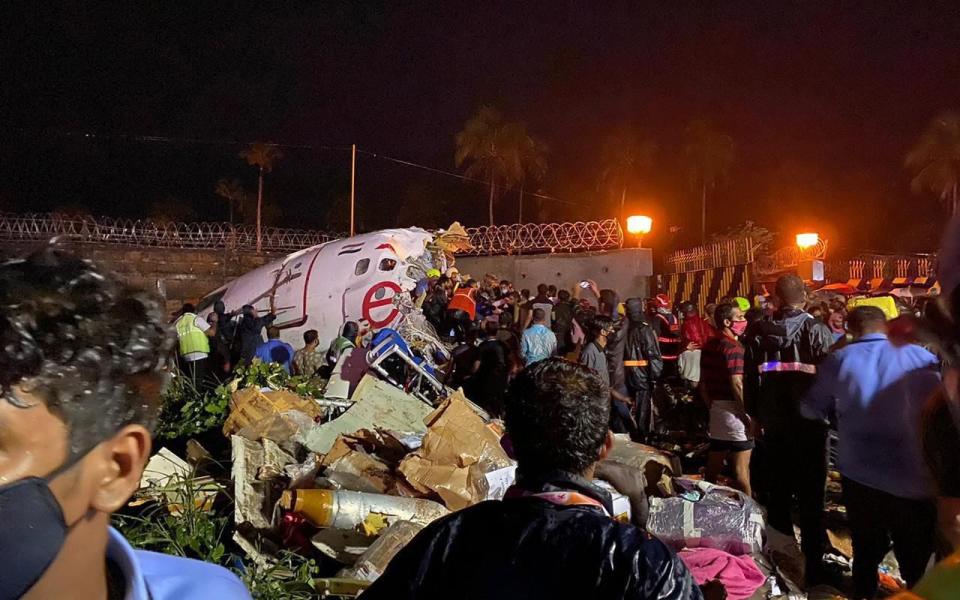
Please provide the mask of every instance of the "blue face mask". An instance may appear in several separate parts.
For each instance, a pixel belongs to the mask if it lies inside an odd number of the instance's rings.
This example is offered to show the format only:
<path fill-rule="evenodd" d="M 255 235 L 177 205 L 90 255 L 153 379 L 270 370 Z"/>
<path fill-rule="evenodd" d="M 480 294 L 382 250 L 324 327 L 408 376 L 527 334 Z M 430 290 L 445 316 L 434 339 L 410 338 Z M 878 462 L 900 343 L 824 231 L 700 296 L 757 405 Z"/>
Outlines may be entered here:
<path fill-rule="evenodd" d="M 37 583 L 57 556 L 72 525 L 67 526 L 62 509 L 49 487 L 48 482 L 77 462 L 72 461 L 45 477 L 29 477 L 0 486 L 0 554 L 3 558 L 3 567 L 0 571 L 0 599 L 5 600 L 21 597 Z"/>

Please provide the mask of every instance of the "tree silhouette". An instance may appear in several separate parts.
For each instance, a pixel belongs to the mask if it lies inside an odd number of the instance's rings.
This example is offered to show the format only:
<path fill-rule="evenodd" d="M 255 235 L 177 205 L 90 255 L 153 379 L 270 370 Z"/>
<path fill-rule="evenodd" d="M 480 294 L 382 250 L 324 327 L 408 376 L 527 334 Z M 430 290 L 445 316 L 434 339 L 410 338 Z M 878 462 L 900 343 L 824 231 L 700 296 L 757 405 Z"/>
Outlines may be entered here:
<path fill-rule="evenodd" d="M 598 188 L 605 189 L 608 197 L 619 197 L 619 207 L 618 216 L 621 220 L 625 219 L 624 210 L 625 201 L 629 186 L 633 184 L 638 176 L 652 168 L 658 148 L 656 142 L 650 139 L 638 140 L 631 132 L 624 132 L 608 137 L 604 144 L 602 157 L 604 165 Z"/>
<path fill-rule="evenodd" d="M 260 254 L 262 247 L 262 239 L 261 235 L 264 175 L 270 172 L 276 162 L 283 158 L 283 152 L 274 144 L 255 142 L 238 155 L 245 159 L 250 166 L 256 166 L 258 170 L 258 189 L 256 223 L 256 251 Z"/>
<path fill-rule="evenodd" d="M 960 213 L 958 186 L 960 182 L 960 115 L 953 112 L 945 112 L 934 118 L 905 158 L 905 166 L 915 174 L 910 185 L 915 192 L 929 191 L 937 194 L 939 198 L 948 208 L 953 217 Z"/>
<path fill-rule="evenodd" d="M 714 190 L 719 182 L 727 176 L 734 161 L 735 147 L 733 139 L 728 135 L 718 132 L 707 121 L 697 120 L 689 124 L 685 132 L 685 154 L 687 161 L 687 170 L 689 185 L 701 193 L 701 242 L 706 243 L 706 211 L 708 194 Z"/>
<path fill-rule="evenodd" d="M 490 226 L 494 225 L 494 203 L 497 186 L 508 188 L 522 180 L 524 174 L 523 157 L 523 149 L 529 137 L 523 124 L 505 122 L 498 110 L 488 106 L 483 106 L 465 123 L 463 130 L 456 135 L 455 165 L 460 167 L 466 164 L 465 175 L 489 181 L 489 216 Z"/>
<path fill-rule="evenodd" d="M 243 219 L 246 191 L 240 181 L 236 179 L 229 180 L 225 178 L 221 178 L 215 185 L 215 194 L 226 200 L 229 207 L 229 223 L 234 224 L 234 209 L 236 205 L 242 221 Z"/>

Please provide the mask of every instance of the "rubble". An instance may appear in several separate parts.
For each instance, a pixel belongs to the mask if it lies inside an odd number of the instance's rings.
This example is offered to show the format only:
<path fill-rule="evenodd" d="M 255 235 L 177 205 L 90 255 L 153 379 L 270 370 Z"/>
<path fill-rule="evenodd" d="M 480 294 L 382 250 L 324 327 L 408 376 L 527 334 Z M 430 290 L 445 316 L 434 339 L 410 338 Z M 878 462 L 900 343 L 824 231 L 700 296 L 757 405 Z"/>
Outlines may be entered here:
<path fill-rule="evenodd" d="M 423 402 L 406 394 L 388 383 L 368 374 L 361 381 L 353 395 L 354 403 L 346 412 L 334 420 L 314 428 L 305 435 L 305 446 L 312 451 L 321 454 L 327 454 L 340 434 L 349 434 L 359 430 L 381 428 L 404 432 L 427 432 L 423 420 L 431 411 L 431 407 Z"/>
<path fill-rule="evenodd" d="M 182 503 L 186 498 L 191 498 L 197 508 L 204 510 L 210 510 L 217 495 L 223 488 L 210 477 L 196 475 L 194 467 L 166 448 L 162 448 L 148 462 L 141 477 L 140 485 L 135 499 L 130 503 L 133 507 L 152 500 L 164 503 L 171 514 L 176 515 L 180 514 L 183 508 Z"/>
<path fill-rule="evenodd" d="M 271 563 L 285 549 L 335 562 L 338 576 L 315 581 L 319 593 L 357 594 L 382 573 L 391 559 L 427 524 L 449 513 L 483 501 L 501 499 L 516 478 L 516 465 L 501 445 L 502 427 L 460 392 L 449 390 L 432 377 L 433 355 L 442 344 L 411 304 L 400 307 L 411 312 L 392 339 L 391 353 L 402 352 L 403 376 L 396 376 L 381 347 L 379 352 L 354 351 L 355 359 L 375 363 L 352 391 L 332 378 L 323 398 L 301 396 L 288 389 L 264 390 L 253 386 L 234 391 L 222 433 L 231 440 L 235 541 L 251 560 L 261 565 Z M 649 505 L 648 530 L 676 550 L 710 548 L 753 560 L 765 581 L 753 597 L 798 597 L 797 574 L 791 572 L 787 539 L 766 538 L 763 512 L 754 501 L 731 489 L 682 476 L 680 459 L 675 453 L 630 441 L 628 436 L 617 435 L 607 460 L 644 472 Z M 193 476 L 191 465 L 164 448 L 150 462 L 141 487 L 156 491 L 164 489 L 164 478 Z M 600 481 L 613 495 L 614 519 L 631 522 L 631 501 Z M 212 457 L 198 444 L 188 444 L 188 455 L 193 463 L 210 463 Z M 685 455 L 698 450 L 698 440 L 685 445 L 670 445 Z M 844 550 L 841 538 L 831 539 L 834 544 Z M 443 252 L 435 247 L 434 260 Z"/>
<path fill-rule="evenodd" d="M 390 561 L 423 527 L 423 525 L 412 521 L 400 520 L 391 524 L 358 560 L 353 567 L 347 568 L 338 573 L 338 577 L 352 579 L 357 579 L 372 582 L 383 572 Z"/>
<path fill-rule="evenodd" d="M 493 425 L 486 423 L 470 402 L 458 390 L 425 419 L 428 429 L 421 448 L 407 456 L 400 465 L 399 470 L 414 489 L 423 493 L 436 492 L 450 510 L 458 510 L 481 501 L 487 496 L 488 488 L 486 474 L 511 466 L 512 461 L 500 445 L 501 432 Z"/>
<path fill-rule="evenodd" d="M 325 410 L 312 399 L 302 397 L 288 390 L 262 391 L 254 386 L 237 390 L 232 394 L 230 402 L 230 413 L 223 427 L 223 433 L 226 437 L 239 433 L 248 439 L 254 440 L 265 437 L 279 441 L 285 441 L 298 432 L 310 427 L 312 423 L 325 415 Z"/>

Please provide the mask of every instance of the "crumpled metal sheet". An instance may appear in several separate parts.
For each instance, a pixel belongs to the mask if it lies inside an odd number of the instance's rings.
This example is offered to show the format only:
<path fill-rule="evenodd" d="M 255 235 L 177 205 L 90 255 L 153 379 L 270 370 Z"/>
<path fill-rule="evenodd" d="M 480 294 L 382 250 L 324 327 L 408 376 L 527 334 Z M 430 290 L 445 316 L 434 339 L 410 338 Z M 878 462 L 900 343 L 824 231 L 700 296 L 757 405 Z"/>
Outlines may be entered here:
<path fill-rule="evenodd" d="M 340 434 L 350 434 L 359 430 L 381 428 L 404 432 L 425 433 L 427 429 L 423 419 L 433 411 L 429 405 L 370 374 L 364 376 L 353 395 L 355 402 L 344 414 L 332 421 L 314 428 L 305 436 L 305 444 L 308 449 L 319 454 L 327 454 Z"/>

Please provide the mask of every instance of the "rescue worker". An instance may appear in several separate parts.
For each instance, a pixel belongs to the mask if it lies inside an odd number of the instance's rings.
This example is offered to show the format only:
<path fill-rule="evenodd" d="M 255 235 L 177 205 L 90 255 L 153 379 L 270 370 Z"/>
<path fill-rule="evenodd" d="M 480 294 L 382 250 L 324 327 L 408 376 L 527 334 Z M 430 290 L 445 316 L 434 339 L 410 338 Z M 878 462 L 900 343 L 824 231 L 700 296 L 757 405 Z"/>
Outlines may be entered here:
<path fill-rule="evenodd" d="M 469 279 L 460 287 L 456 289 L 446 308 L 447 325 L 445 326 L 446 334 L 452 332 L 456 340 L 461 341 L 465 333 L 476 318 L 477 281 Z"/>
<path fill-rule="evenodd" d="M 193 304 L 185 303 L 182 308 L 179 318 L 175 321 L 174 326 L 178 339 L 178 355 L 180 370 L 189 378 L 198 389 L 205 388 L 208 379 L 209 369 L 210 339 L 216 335 L 216 328 L 197 314 Z"/>
<path fill-rule="evenodd" d="M 821 421 L 804 418 L 800 411 L 801 400 L 814 382 L 817 366 L 828 354 L 834 339 L 828 327 L 803 310 L 806 293 L 803 280 L 795 275 L 786 275 L 777 280 L 775 291 L 780 307 L 771 317 L 752 324 L 745 333 L 744 385 L 747 412 L 762 426 L 761 445 L 757 453 L 766 453 L 767 481 L 763 487 L 768 491 L 769 524 L 788 536 L 793 536 L 792 504 L 795 497 L 799 506 L 799 520 L 808 586 L 829 582 L 822 557 L 827 542 L 824 520 L 825 490 L 827 468 L 826 447 L 827 425 Z"/>
<path fill-rule="evenodd" d="M 236 335 L 239 339 L 240 350 L 239 363 L 249 366 L 252 362 L 258 347 L 264 343 L 263 334 L 263 329 L 273 323 L 276 318 L 275 314 L 271 313 L 261 317 L 257 315 L 255 307 L 251 305 L 244 305 L 241 310 L 243 315 L 236 329 Z"/>
<path fill-rule="evenodd" d="M 341 328 L 340 335 L 331 342 L 326 355 L 326 361 L 330 368 L 335 365 L 344 351 L 349 348 L 355 348 L 359 332 L 359 324 L 353 321 L 346 321 Z"/>
<path fill-rule="evenodd" d="M 676 316 L 670 310 L 670 298 L 665 294 L 660 294 L 650 299 L 649 308 L 649 324 L 654 330 L 664 363 L 664 371 L 666 376 L 672 376 L 677 374 L 677 363 L 681 349 L 680 323 Z"/>
<path fill-rule="evenodd" d="M 652 401 L 654 389 L 663 372 L 664 363 L 654 330 L 648 321 L 645 313 L 643 300 L 639 298 L 631 298 L 626 301 L 626 315 L 629 322 L 622 361 L 625 373 L 626 386 L 634 404 L 635 418 L 638 431 L 639 441 L 643 441 L 652 431 Z"/>

